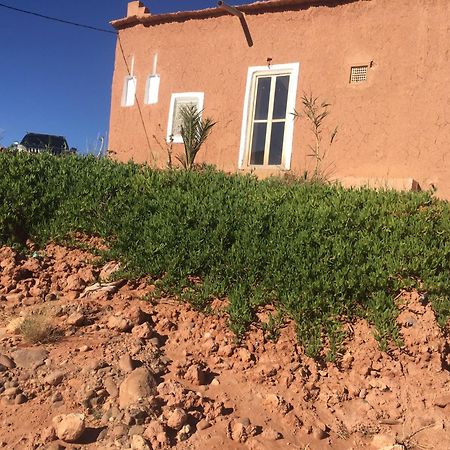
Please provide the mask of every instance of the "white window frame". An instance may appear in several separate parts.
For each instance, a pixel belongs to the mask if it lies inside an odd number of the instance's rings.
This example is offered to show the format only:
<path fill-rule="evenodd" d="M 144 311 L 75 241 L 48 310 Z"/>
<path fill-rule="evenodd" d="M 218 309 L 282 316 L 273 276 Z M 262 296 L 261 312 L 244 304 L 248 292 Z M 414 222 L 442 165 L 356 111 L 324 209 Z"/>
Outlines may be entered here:
<path fill-rule="evenodd" d="M 184 92 L 182 93 L 172 93 L 171 97 L 168 120 L 167 134 L 166 138 L 167 142 L 179 143 L 183 143 L 183 140 L 180 134 L 173 135 L 173 118 L 175 105 L 177 99 L 190 98 L 196 98 L 198 105 L 198 109 L 201 113 L 204 107 L 204 92 Z"/>
<path fill-rule="evenodd" d="M 290 63 L 269 66 L 253 66 L 248 69 L 245 95 L 244 100 L 243 117 L 241 131 L 240 149 L 239 153 L 238 168 L 242 169 L 250 167 L 257 168 L 279 167 L 285 170 L 290 170 L 293 141 L 294 122 L 295 118 L 292 114 L 295 108 L 299 73 L 299 63 Z M 252 124 L 253 118 L 252 118 L 256 92 L 256 81 L 257 77 L 266 75 L 269 76 L 281 75 L 286 74 L 290 76 L 289 87 L 287 102 L 287 113 L 285 125 L 284 140 L 281 165 L 250 165 L 250 156 Z"/>
<path fill-rule="evenodd" d="M 152 74 L 147 77 L 146 86 L 145 90 L 144 103 L 148 105 L 157 104 L 159 99 L 160 76 L 156 74 Z"/>
<path fill-rule="evenodd" d="M 122 97 L 122 101 L 121 103 L 122 107 L 129 107 L 134 106 L 135 102 L 137 86 L 137 80 L 135 76 L 126 76 L 124 81 Z M 131 97 L 131 103 L 127 103 L 128 93 L 129 81 L 133 81 L 132 85 L 134 86 L 134 91 L 132 96 Z"/>

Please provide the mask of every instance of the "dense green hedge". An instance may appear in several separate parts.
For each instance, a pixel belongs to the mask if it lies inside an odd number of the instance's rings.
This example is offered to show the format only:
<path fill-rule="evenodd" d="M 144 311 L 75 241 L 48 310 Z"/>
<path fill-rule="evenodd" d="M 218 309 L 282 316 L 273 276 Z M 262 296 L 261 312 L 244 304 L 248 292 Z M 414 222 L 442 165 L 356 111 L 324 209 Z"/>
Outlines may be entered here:
<path fill-rule="evenodd" d="M 448 277 L 450 273 L 450 210 L 447 203 L 435 199 L 426 193 L 374 192 L 370 190 L 345 190 L 337 186 L 283 181 L 276 179 L 260 181 L 251 176 L 228 175 L 210 170 L 200 172 L 159 171 L 135 164 L 123 164 L 91 158 L 0 154 L 0 244 L 23 241 L 28 237 L 42 244 L 50 239 L 62 239 L 74 230 L 106 237 L 111 247 L 109 257 L 121 258 L 130 274 L 163 277 L 162 288 L 174 292 L 181 292 L 198 306 L 205 306 L 213 296 L 228 296 L 230 302 L 229 313 L 233 329 L 240 334 L 252 322 L 257 306 L 269 303 L 296 321 L 300 339 L 310 354 L 317 354 L 326 336 L 332 357 L 342 338 L 341 323 L 359 316 L 365 317 L 376 326 L 378 338 L 383 345 L 398 336 L 395 320 L 397 308 L 393 299 L 401 288 L 418 287 L 429 295 L 442 325 L 450 316 Z M 188 282 L 200 278 L 200 283 Z"/>

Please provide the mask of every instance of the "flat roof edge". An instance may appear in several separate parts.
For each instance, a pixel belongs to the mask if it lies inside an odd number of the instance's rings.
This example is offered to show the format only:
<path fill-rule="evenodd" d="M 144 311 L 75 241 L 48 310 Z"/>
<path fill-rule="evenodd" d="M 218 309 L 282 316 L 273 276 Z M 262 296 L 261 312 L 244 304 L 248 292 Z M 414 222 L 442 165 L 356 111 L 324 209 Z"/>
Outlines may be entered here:
<path fill-rule="evenodd" d="M 183 21 L 191 19 L 201 19 L 218 17 L 230 14 L 228 12 L 218 7 L 192 11 L 182 11 L 178 12 L 154 15 L 148 14 L 140 16 L 131 16 L 111 21 L 110 24 L 117 30 L 128 28 L 139 24 L 148 25 L 154 25 L 173 22 Z M 268 12 L 272 10 L 278 10 L 281 8 L 285 8 L 301 6 L 337 6 L 343 4 L 364 1 L 372 1 L 370 0 L 271 0 L 267 1 L 261 1 L 244 5 L 237 6 L 236 8 L 243 13 L 249 13 Z"/>

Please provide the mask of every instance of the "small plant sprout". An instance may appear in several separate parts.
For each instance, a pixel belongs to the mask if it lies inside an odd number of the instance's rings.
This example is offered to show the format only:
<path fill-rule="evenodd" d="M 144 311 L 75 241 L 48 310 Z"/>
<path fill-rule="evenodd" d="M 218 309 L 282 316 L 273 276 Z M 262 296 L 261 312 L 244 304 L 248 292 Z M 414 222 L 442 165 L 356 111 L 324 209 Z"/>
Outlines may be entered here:
<path fill-rule="evenodd" d="M 155 134 L 153 134 L 153 138 L 156 142 L 160 149 L 166 152 L 167 154 L 167 169 L 172 170 L 173 168 L 173 148 L 174 138 L 173 134 L 170 134 L 168 142 L 165 141 L 165 139 L 160 140 Z M 162 135 L 164 133 L 162 129 L 161 124 L 158 124 L 158 127 Z M 163 145 L 161 141 L 165 143 Z"/>
<path fill-rule="evenodd" d="M 327 144 L 323 144 L 323 135 L 324 121 L 330 113 L 329 108 L 331 105 L 326 101 L 320 102 L 319 98 L 309 94 L 303 93 L 302 100 L 303 108 L 301 113 L 295 109 L 293 114 L 295 118 L 300 118 L 303 114 L 310 123 L 310 128 L 314 137 L 314 144 L 309 146 L 311 153 L 307 155 L 313 158 L 315 162 L 314 170 L 312 176 L 312 180 L 319 180 L 323 181 L 328 178 L 330 166 L 324 168 L 324 162 L 335 139 L 338 131 L 337 125 L 331 133 Z"/>

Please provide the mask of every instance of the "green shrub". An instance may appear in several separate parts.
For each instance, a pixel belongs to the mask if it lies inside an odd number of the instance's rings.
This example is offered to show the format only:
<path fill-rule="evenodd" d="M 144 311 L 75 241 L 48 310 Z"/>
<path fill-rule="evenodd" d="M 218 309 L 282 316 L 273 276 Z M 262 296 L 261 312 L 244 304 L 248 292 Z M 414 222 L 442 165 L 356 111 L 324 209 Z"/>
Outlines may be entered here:
<path fill-rule="evenodd" d="M 229 297 L 231 328 L 241 334 L 256 317 L 255 312 L 262 305 L 271 304 L 296 321 L 298 337 L 310 354 L 318 355 L 325 339 L 332 359 L 343 339 L 342 323 L 358 317 L 365 317 L 376 327 L 376 336 L 383 347 L 399 339 L 395 321 L 397 309 L 393 299 L 401 289 L 417 288 L 427 293 L 443 326 L 450 317 L 448 272 L 450 268 L 450 211 L 447 203 L 433 198 L 427 193 L 375 192 L 367 189 L 347 190 L 337 186 L 314 183 L 284 182 L 278 179 L 258 180 L 251 176 L 229 175 L 208 168 L 202 171 L 160 171 L 134 164 L 121 164 L 109 160 L 72 156 L 57 158 L 46 155 L 0 154 L 0 244 L 24 242 L 28 237 L 41 244 L 51 239 L 61 240 L 74 231 L 98 235 L 106 239 L 110 248 L 108 256 L 120 259 L 126 271 L 134 276 L 147 275 L 160 280 L 159 288 L 167 292 L 182 294 L 203 309 L 214 296 Z"/>

